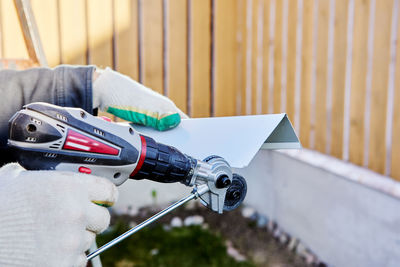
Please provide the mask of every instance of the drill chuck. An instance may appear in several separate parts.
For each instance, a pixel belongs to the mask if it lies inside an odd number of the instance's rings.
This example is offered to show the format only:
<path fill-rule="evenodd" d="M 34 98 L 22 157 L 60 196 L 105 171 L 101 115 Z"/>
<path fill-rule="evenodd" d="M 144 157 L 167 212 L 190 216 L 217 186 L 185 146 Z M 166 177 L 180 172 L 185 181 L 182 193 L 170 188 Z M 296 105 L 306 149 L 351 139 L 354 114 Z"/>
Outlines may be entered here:
<path fill-rule="evenodd" d="M 142 179 L 146 179 L 164 183 L 183 182 L 187 179 L 196 164 L 196 160 L 182 153 L 175 148 L 170 146 L 158 143 L 153 139 L 146 136 L 140 135 L 142 146 L 141 153 L 137 167 L 129 177 L 137 180 Z"/>

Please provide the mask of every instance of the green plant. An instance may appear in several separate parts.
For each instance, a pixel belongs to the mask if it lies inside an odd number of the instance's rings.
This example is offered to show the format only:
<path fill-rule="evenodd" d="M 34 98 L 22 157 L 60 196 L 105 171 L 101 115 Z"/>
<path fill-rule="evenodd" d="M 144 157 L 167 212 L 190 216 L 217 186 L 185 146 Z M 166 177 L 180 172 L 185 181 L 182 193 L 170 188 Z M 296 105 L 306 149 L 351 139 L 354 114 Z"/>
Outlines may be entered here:
<path fill-rule="evenodd" d="M 153 205 L 156 206 L 157 206 L 157 192 L 154 188 L 151 192 L 152 199 L 153 201 Z"/>
<path fill-rule="evenodd" d="M 227 254 L 225 245 L 222 237 L 198 226 L 183 227 L 166 230 L 160 225 L 155 226 L 146 228 L 102 254 L 101 257 L 103 266 L 151 266 L 171 266 L 178 267 L 207 266 L 248 267 L 255 266 L 249 261 L 237 262 Z M 128 229 L 127 225 L 122 222 L 118 222 L 112 230 L 99 236 L 97 240 L 99 246 L 124 232 Z"/>

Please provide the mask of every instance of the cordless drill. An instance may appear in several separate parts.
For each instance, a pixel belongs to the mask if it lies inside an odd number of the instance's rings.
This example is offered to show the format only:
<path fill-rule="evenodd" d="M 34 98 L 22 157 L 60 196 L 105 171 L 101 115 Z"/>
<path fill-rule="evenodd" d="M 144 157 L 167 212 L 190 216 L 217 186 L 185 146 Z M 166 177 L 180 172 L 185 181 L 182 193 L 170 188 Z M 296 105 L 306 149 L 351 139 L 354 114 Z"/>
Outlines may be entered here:
<path fill-rule="evenodd" d="M 9 137 L 8 144 L 13 150 L 19 163 L 28 170 L 57 170 L 78 172 L 97 175 L 107 178 L 115 184 L 120 185 L 128 179 L 147 179 L 158 182 L 165 183 L 180 182 L 187 186 L 194 187 L 202 203 L 213 211 L 221 213 L 225 210 L 232 210 L 239 206 L 245 198 L 247 188 L 245 180 L 241 176 L 232 173 L 231 167 L 223 158 L 216 156 L 210 156 L 203 160 L 199 160 L 182 153 L 174 147 L 158 143 L 153 139 L 138 132 L 128 124 L 113 123 L 92 115 L 79 108 L 66 108 L 44 103 L 33 103 L 25 106 L 9 120 Z"/>

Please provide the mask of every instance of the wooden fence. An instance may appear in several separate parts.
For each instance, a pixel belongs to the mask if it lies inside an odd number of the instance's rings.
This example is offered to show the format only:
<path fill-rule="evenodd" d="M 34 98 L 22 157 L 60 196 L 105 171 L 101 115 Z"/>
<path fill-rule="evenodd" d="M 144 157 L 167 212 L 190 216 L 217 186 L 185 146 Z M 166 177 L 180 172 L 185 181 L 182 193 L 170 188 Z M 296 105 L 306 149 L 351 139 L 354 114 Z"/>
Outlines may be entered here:
<path fill-rule="evenodd" d="M 294 125 L 303 145 L 393 177 L 400 180 L 400 53 L 399 0 L 31 0 L 47 58 L 52 66 L 62 63 L 73 64 L 95 64 L 102 67 L 109 66 L 172 98 L 182 110 L 195 117 L 287 112 Z M 27 57 L 12 0 L 0 0 L 1 23 L 0 57 Z"/>

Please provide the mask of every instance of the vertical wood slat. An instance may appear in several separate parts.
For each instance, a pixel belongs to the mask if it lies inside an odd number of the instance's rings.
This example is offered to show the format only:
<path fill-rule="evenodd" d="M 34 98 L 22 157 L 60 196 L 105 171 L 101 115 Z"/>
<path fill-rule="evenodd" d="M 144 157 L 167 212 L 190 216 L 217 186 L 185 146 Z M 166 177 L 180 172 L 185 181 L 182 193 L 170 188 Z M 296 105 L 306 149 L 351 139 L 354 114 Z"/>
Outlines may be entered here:
<path fill-rule="evenodd" d="M 215 42 L 214 46 L 215 52 L 215 59 L 214 104 L 215 116 L 225 116 L 234 115 L 236 110 L 236 97 L 237 89 L 236 78 L 237 72 L 236 63 L 237 59 L 236 58 L 237 44 L 236 40 L 237 28 L 237 0 L 215 0 L 214 34 Z"/>
<path fill-rule="evenodd" d="M 315 149 L 323 153 L 325 152 L 326 145 L 327 125 L 326 119 L 327 117 L 326 104 L 327 82 L 327 73 L 328 53 L 327 54 L 328 45 L 329 10 L 329 4 L 330 0 L 320 0 L 318 6 L 318 28 L 316 48 L 316 56 L 317 54 L 316 63 L 316 81 L 315 110 L 311 111 L 315 113 Z"/>
<path fill-rule="evenodd" d="M 211 72 L 211 34 L 210 30 L 211 22 L 211 0 L 191 0 L 191 7 L 190 11 L 191 23 L 190 35 L 191 44 L 191 65 L 190 67 L 191 71 L 190 75 L 191 77 L 190 81 L 191 95 L 190 103 L 191 107 L 191 117 L 206 117 L 210 116 L 210 112 Z"/>
<path fill-rule="evenodd" d="M 247 12 L 249 0 L 238 0 L 238 21 L 237 25 L 238 29 L 238 48 L 237 46 L 238 52 L 238 76 L 236 80 L 238 85 L 238 90 L 239 90 L 238 94 L 240 97 L 240 111 L 239 111 L 241 115 L 245 115 L 249 108 L 247 102 L 247 69 L 248 61 L 247 57 L 248 51 L 247 45 L 248 39 L 247 34 L 247 16 L 248 18 Z"/>
<path fill-rule="evenodd" d="M 395 110 L 394 105 L 395 101 L 394 99 L 395 95 L 396 63 L 397 53 L 396 49 L 398 45 L 398 37 L 399 15 L 399 8 L 400 0 L 394 0 L 393 3 L 390 40 L 390 62 L 389 69 L 387 101 L 386 120 L 385 145 L 386 158 L 385 163 L 384 174 L 390 176 L 391 174 L 392 162 L 393 130 L 396 126 L 393 125 L 394 114 L 393 113 Z"/>
<path fill-rule="evenodd" d="M 369 142 L 369 162 L 368 167 L 373 170 L 380 173 L 384 173 L 386 155 L 385 144 L 386 109 L 387 105 L 388 69 L 389 71 L 390 53 L 391 13 L 393 6 L 393 0 L 388 0 L 386 1 L 376 1 L 375 19 L 373 63 L 373 71 L 371 97 L 370 137 Z"/>
<path fill-rule="evenodd" d="M 296 72 L 301 70 L 296 70 L 296 41 L 298 37 L 297 34 L 297 26 L 298 20 L 297 16 L 298 12 L 298 0 L 293 1 L 289 1 L 288 20 L 288 36 L 287 59 L 287 89 L 286 108 L 286 112 L 289 118 L 293 121 L 295 114 L 295 82 Z"/>
<path fill-rule="evenodd" d="M 1 6 L 1 11 L 2 13 L 0 17 L 3 31 L 2 34 L 3 48 L 2 46 L 3 53 L 2 57 L 9 58 L 28 58 L 28 54 L 25 45 L 21 29 L 13 2 L 9 0 L 3 0 L 0 2 Z"/>
<path fill-rule="evenodd" d="M 257 41 L 256 49 L 255 53 L 257 54 L 255 68 L 255 77 L 256 81 L 255 90 L 255 96 L 256 96 L 254 108 L 255 110 L 255 114 L 262 114 L 262 109 L 263 87 L 263 69 L 265 64 L 267 64 L 263 62 L 263 47 L 266 43 L 265 40 L 265 36 L 263 35 L 264 31 L 264 23 L 263 25 L 265 14 L 265 0 L 259 0 L 257 6 L 257 37 L 256 41 Z"/>
<path fill-rule="evenodd" d="M 141 64 L 142 70 L 142 83 L 148 87 L 162 94 L 164 90 L 163 82 L 164 80 L 163 63 L 164 65 L 163 52 L 163 5 L 162 0 L 141 0 L 142 22 L 141 20 L 142 27 L 141 31 L 142 35 L 141 37 L 142 41 L 142 54 L 141 56 L 142 60 Z"/>
<path fill-rule="evenodd" d="M 117 71 L 129 76 L 135 80 L 139 80 L 139 65 L 138 34 L 138 0 L 121 0 L 115 1 L 115 0 L 111 2 L 114 5 L 112 10 L 113 24 L 113 33 L 114 39 L 113 60 L 114 66 Z M 120 122 L 124 120 L 112 115 L 113 121 Z M 110 116 L 110 114 L 103 114 L 106 115 Z"/>
<path fill-rule="evenodd" d="M 278 112 L 286 113 L 287 111 L 287 64 L 288 42 L 288 20 L 289 0 L 283 0 L 282 3 L 282 24 L 281 35 L 280 33 L 282 40 L 282 58 L 281 56 L 282 64 L 281 62 L 282 67 L 281 71 L 280 88 L 281 92 L 280 93 L 280 111 Z"/>
<path fill-rule="evenodd" d="M 265 39 L 269 37 L 264 35 L 264 27 L 269 25 L 263 24 L 265 15 L 265 0 L 253 0 L 252 13 L 252 64 L 251 77 L 252 81 L 251 85 L 252 89 L 251 93 L 252 97 L 251 106 L 252 106 L 251 113 L 254 114 L 262 114 L 263 84 L 263 72 L 264 66 L 269 63 L 263 61 L 263 47 L 268 44 Z"/>
<path fill-rule="evenodd" d="M 400 133 L 400 40 L 400 20 L 398 20 L 398 26 L 396 52 L 395 81 L 394 87 L 393 124 L 392 138 L 391 165 L 391 176 L 395 179 L 400 181 L 400 137 L 399 139 Z"/>
<path fill-rule="evenodd" d="M 271 14 L 270 13 L 271 4 L 271 0 L 264 0 L 264 17 L 263 24 L 264 22 L 263 34 L 264 38 L 263 51 L 263 74 L 262 105 L 262 113 L 264 114 L 268 113 L 269 107 L 268 108 L 269 98 L 269 80 L 270 64 L 269 66 L 270 58 L 270 47 L 272 40 L 270 40 Z"/>
<path fill-rule="evenodd" d="M 3 58 L 4 56 L 4 40 L 3 36 L 4 30 L 3 11 L 3 6 L 2 1 L 4 0 L 0 0 L 0 58 Z"/>
<path fill-rule="evenodd" d="M 55 66 L 60 64 L 60 42 L 59 38 L 58 17 L 58 11 L 57 2 L 53 0 L 31 0 L 31 4 L 35 17 L 44 52 L 46 56 L 49 66 Z M 44 5 L 47 8 L 43 8 Z"/>
<path fill-rule="evenodd" d="M 106 0 L 88 0 L 88 7 L 87 11 L 88 19 L 88 29 L 89 49 L 90 59 L 89 63 L 94 64 L 102 68 L 108 67 L 112 67 L 113 63 L 113 58 L 112 51 L 113 53 L 112 42 L 113 29 L 112 14 L 112 1 Z"/>
<path fill-rule="evenodd" d="M 86 19 L 85 20 L 86 13 L 85 2 L 81 0 L 60 0 L 59 3 L 60 13 L 60 46 L 62 63 L 83 65 L 87 64 L 86 59 L 86 52 L 88 46 L 87 42 Z"/>
<path fill-rule="evenodd" d="M 268 0 L 248 0 L 246 1 L 239 1 L 238 12 L 238 29 L 240 32 L 240 41 L 238 50 L 240 54 L 240 62 L 237 63 L 239 75 L 238 83 L 239 89 L 238 95 L 241 99 L 241 114 L 250 114 L 265 113 L 265 109 L 267 104 L 268 90 L 268 60 L 269 47 L 268 43 L 269 37 L 269 17 Z"/>
<path fill-rule="evenodd" d="M 139 66 L 138 43 L 138 0 L 118 0 L 114 1 L 115 7 L 114 12 L 115 24 L 116 58 L 116 70 L 130 77 L 135 80 L 139 80 Z"/>
<path fill-rule="evenodd" d="M 297 14 L 296 37 L 296 58 L 295 62 L 296 66 L 295 80 L 294 97 L 295 98 L 294 103 L 294 117 L 292 118 L 294 129 L 299 137 L 300 132 L 300 128 L 301 106 L 301 99 L 302 93 L 301 89 L 302 73 L 302 54 L 303 46 L 302 48 L 303 42 L 303 25 L 304 17 L 303 19 L 304 7 L 304 0 L 297 0 Z"/>
<path fill-rule="evenodd" d="M 259 4 L 259 0 L 252 0 L 251 20 L 252 18 L 251 27 L 251 32 L 252 30 L 251 37 L 252 38 L 251 45 L 252 43 L 251 49 L 252 53 L 251 54 L 251 63 L 249 67 L 251 75 L 250 74 L 251 84 L 251 114 L 256 114 L 257 100 L 257 73 L 258 67 L 257 69 L 258 48 L 258 27 L 261 25 L 258 25 L 258 20 L 259 12 L 258 14 Z"/>
<path fill-rule="evenodd" d="M 300 136 L 301 142 L 304 147 L 310 147 L 311 118 L 311 95 L 312 73 L 312 63 L 310 59 L 312 58 L 313 46 L 314 22 L 314 0 L 304 1 L 303 16 L 303 24 L 302 61 L 301 96 Z"/>
<path fill-rule="evenodd" d="M 350 116 L 349 157 L 349 161 L 359 165 L 363 165 L 364 143 L 364 112 L 365 108 L 366 86 L 367 59 L 368 24 L 370 13 L 370 0 L 365 1 L 363 0 L 355 0 L 354 5 L 354 31 L 352 54 L 353 52 L 352 67 L 351 98 L 350 103 Z"/>
<path fill-rule="evenodd" d="M 88 53 L 89 55 L 87 64 L 93 64 L 100 68 L 113 67 L 113 49 L 112 38 L 113 32 L 112 9 L 112 1 L 106 0 L 87 0 L 87 6 L 86 13 L 88 26 L 87 24 Z M 110 117 L 110 114 L 103 112 L 99 112 L 98 116 L 105 116 Z M 111 116 L 115 122 L 117 120 L 115 116 Z"/>
<path fill-rule="evenodd" d="M 283 50 L 282 45 L 282 41 L 283 19 L 283 0 L 277 0 L 276 3 L 275 35 L 274 41 L 275 43 L 274 48 L 275 46 L 274 59 L 274 76 L 273 99 L 273 113 L 281 113 L 281 90 L 282 82 L 281 84 L 282 66 L 282 54 Z"/>
<path fill-rule="evenodd" d="M 185 113 L 187 110 L 187 35 L 187 0 L 171 0 L 167 2 L 167 59 L 167 92 L 168 92 L 167 96 L 173 100 L 178 107 Z"/>
<path fill-rule="evenodd" d="M 332 85 L 332 108 L 331 145 L 331 154 L 339 159 L 343 153 L 343 130 L 344 108 L 344 96 L 346 68 L 346 54 L 345 52 L 347 48 L 346 41 L 347 43 L 347 32 L 348 4 L 348 0 L 337 0 L 336 3 L 335 12 L 334 51 Z"/>

